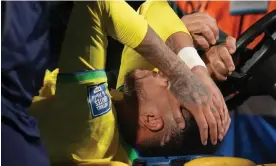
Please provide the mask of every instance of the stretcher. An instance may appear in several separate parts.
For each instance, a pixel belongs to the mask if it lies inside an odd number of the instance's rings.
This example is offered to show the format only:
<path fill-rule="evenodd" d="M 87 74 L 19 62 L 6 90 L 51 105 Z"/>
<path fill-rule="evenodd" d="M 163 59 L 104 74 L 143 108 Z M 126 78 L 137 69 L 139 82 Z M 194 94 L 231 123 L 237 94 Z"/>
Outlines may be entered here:
<path fill-rule="evenodd" d="M 231 74 L 226 82 L 217 84 L 221 89 L 230 110 L 236 107 L 251 96 L 258 95 L 269 95 L 276 99 L 276 9 L 265 16 L 253 25 L 245 32 L 241 35 L 237 41 L 237 50 L 233 57 L 236 67 L 236 71 Z M 152 166 L 156 165 L 169 166 L 177 166 L 179 165 L 194 166 L 203 165 L 201 166 L 218 165 L 237 165 L 252 166 L 257 164 L 247 159 L 227 157 L 218 153 L 214 156 L 198 155 L 178 156 L 162 157 L 141 157 L 135 160 L 133 164 L 135 166 Z M 261 34 L 265 34 L 263 38 L 253 49 L 248 49 L 246 46 Z M 276 136 L 276 130 L 271 129 L 270 137 Z M 270 127 L 260 123 L 261 126 L 269 128 Z"/>

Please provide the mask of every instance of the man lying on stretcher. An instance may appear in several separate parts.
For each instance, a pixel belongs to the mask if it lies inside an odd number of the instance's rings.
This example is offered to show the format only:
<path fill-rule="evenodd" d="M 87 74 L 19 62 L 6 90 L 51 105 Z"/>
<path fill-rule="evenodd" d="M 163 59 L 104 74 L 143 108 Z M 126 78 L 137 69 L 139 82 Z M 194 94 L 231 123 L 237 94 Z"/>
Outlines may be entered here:
<path fill-rule="evenodd" d="M 217 147 L 216 142 L 212 140 L 205 146 L 201 144 L 199 132 L 194 119 L 190 113 L 185 108 L 181 107 L 179 102 L 175 96 L 171 92 L 168 79 L 161 73 L 146 61 L 135 51 L 125 46 L 123 52 L 120 70 L 117 85 L 117 90 L 123 92 L 123 100 L 115 102 L 116 110 L 118 116 L 119 130 L 127 142 L 137 149 L 141 156 L 165 156 L 209 153 L 210 154 L 214 153 Z M 194 45 L 189 40 L 188 35 L 181 32 L 172 34 L 165 43 L 176 52 L 182 48 L 192 47 Z M 206 67 L 199 65 L 191 67 L 192 72 L 194 73 L 211 86 L 213 84 Z M 177 126 L 172 114 L 173 111 L 180 110 L 185 118 L 186 129 L 180 130 Z M 228 117 L 225 123 L 227 124 L 224 130 L 227 131 L 230 124 L 230 118 Z M 186 42 L 181 42 L 183 38 L 187 38 Z M 220 54 L 215 54 L 212 56 L 217 56 Z M 224 135 L 218 137 L 222 138 Z"/>
<path fill-rule="evenodd" d="M 214 145 L 210 142 L 204 147 L 201 142 L 198 128 L 193 117 L 185 108 L 181 108 L 180 103 L 170 90 L 168 79 L 161 73 L 155 70 L 145 70 L 135 69 L 135 70 L 128 72 L 123 79 L 119 76 L 119 82 L 124 81 L 123 87 L 119 83 L 118 86 L 123 92 L 123 100 L 117 100 L 114 95 L 117 116 L 118 118 L 119 130 L 125 141 L 133 147 L 143 156 L 164 156 L 202 154 L 211 154 L 215 152 L 219 144 Z M 179 110 L 180 108 L 185 120 L 186 127 L 183 131 L 179 129 L 173 117 L 172 111 L 167 110 Z M 201 66 L 197 66 L 192 69 L 194 73 L 205 69 Z M 206 73 L 202 73 L 206 79 L 210 79 L 207 72 Z M 131 55 L 123 54 L 123 57 L 128 57 Z M 229 119 L 227 127 L 228 128 L 230 124 L 230 119 Z M 132 64 L 121 64 L 127 66 Z M 137 59 L 139 64 L 139 62 L 142 59 Z"/>
<path fill-rule="evenodd" d="M 56 94 L 53 101 L 44 105 L 45 112 L 37 112 L 41 118 L 38 118 L 40 122 L 41 133 L 44 139 L 52 160 L 57 161 L 71 160 L 73 156 L 74 162 L 81 163 L 93 163 L 113 161 L 120 161 L 128 163 L 125 157 L 124 147 L 119 144 L 121 141 L 118 136 L 116 110 L 112 107 L 110 99 L 105 100 L 109 95 L 107 85 L 103 83 L 107 79 L 100 70 L 95 70 L 93 77 L 93 85 L 87 86 L 80 84 L 72 84 L 72 79 L 65 74 L 58 78 Z M 168 23 L 162 22 L 160 10 L 157 10 L 159 5 L 165 10 L 166 2 L 152 2 L 154 7 L 149 7 L 145 6 L 140 10 L 140 14 L 145 16 L 151 26 L 170 47 L 173 51 L 178 52 L 185 47 L 193 47 L 192 40 L 185 28 L 183 29 L 184 25 L 180 23 L 181 30 L 176 30 L 179 26 L 179 20 L 168 28 Z M 224 113 L 225 117 L 220 117 L 217 110 L 211 111 L 204 111 L 204 114 L 214 114 L 219 124 L 214 123 L 216 120 L 210 115 L 209 123 L 210 127 L 210 135 L 213 144 L 217 144 L 217 137 L 221 140 L 227 131 L 230 122 L 228 112 Z M 147 69 L 153 69 L 154 67 L 150 65 L 135 52 L 133 53 L 126 48 L 123 54 L 122 64 L 119 78 L 136 68 Z M 202 67 L 194 67 L 193 72 L 204 81 L 207 85 L 213 89 L 213 94 L 217 97 L 212 100 L 223 100 L 221 94 L 208 75 L 207 70 Z M 75 61 L 70 60 L 68 55 L 72 54 L 72 48 L 77 44 L 79 45 L 83 43 L 77 43 L 70 45 L 70 41 L 65 38 L 65 42 L 62 53 L 61 66 L 65 67 L 69 70 L 77 66 L 69 65 Z M 103 52 L 97 52 L 90 60 L 95 65 L 99 65 L 97 57 Z M 171 139 L 177 138 L 167 132 L 166 140 L 161 143 L 165 143 Z M 108 105 L 108 109 L 101 109 L 100 107 L 102 102 Z M 169 40 L 175 41 L 174 37 L 182 39 L 176 42 L 169 42 Z M 221 110 L 225 110 L 225 106 L 220 106 Z M 178 109 L 165 111 L 179 111 L 178 105 Z M 154 16 L 159 11 L 159 17 Z M 172 23 L 176 20 L 172 17 Z M 186 65 L 194 65 L 192 62 Z M 118 79 L 123 83 L 124 79 Z M 94 97 L 101 99 L 96 101 Z M 103 68 L 104 63 L 101 63 L 101 67 Z M 180 34 L 175 36 L 171 34 Z M 97 45 L 91 48 L 97 48 Z M 192 54 L 183 54 L 187 56 Z M 50 117 L 47 121 L 47 116 Z M 136 132 L 136 129 L 131 132 Z M 185 153 L 185 148 L 182 152 Z M 123 55 L 129 55 L 128 57 Z M 127 62 L 125 58 L 128 58 Z M 161 132 L 160 135 L 165 132 Z"/>
<path fill-rule="evenodd" d="M 141 156 L 167 156 L 201 154 L 213 154 L 216 150 L 219 144 L 214 145 L 210 142 L 205 146 L 201 143 L 199 131 L 195 121 L 191 114 L 186 109 L 181 107 L 179 102 L 170 90 L 169 80 L 161 73 L 155 70 L 145 70 L 135 69 L 124 76 L 124 84 L 121 90 L 123 90 L 123 100 L 118 100 L 115 98 L 114 104 L 115 104 L 119 127 L 119 130 L 125 141 L 138 151 Z M 167 110 L 181 110 L 184 118 L 186 126 L 184 130 L 179 129 L 173 117 L 172 111 Z M 196 68 L 203 68 L 198 66 L 193 69 L 194 71 L 199 70 Z M 230 124 L 230 119 L 229 119 L 227 127 L 228 128 Z M 206 72 L 206 77 L 210 77 L 207 74 Z"/>

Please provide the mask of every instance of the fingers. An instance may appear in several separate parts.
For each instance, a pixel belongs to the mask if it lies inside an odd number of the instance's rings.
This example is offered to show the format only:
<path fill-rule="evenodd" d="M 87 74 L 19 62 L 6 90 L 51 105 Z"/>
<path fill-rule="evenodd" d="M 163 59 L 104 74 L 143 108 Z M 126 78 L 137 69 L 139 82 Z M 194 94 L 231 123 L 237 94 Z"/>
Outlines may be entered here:
<path fill-rule="evenodd" d="M 193 35 L 193 37 L 196 43 L 201 46 L 204 50 L 208 50 L 210 46 L 208 42 L 203 36 L 199 35 Z"/>
<path fill-rule="evenodd" d="M 185 127 L 185 121 L 183 115 L 182 115 L 180 110 L 178 109 L 172 109 L 172 111 L 174 119 L 176 122 L 179 128 L 183 130 Z"/>
<path fill-rule="evenodd" d="M 222 141 L 224 136 L 224 127 L 222 123 L 221 118 L 218 112 L 213 112 L 215 118 L 217 122 L 218 139 L 221 141 Z"/>
<path fill-rule="evenodd" d="M 213 66 L 211 66 L 213 71 L 213 74 L 217 80 L 224 81 L 228 78 L 224 75 L 219 72 L 221 71 L 219 71 Z"/>
<path fill-rule="evenodd" d="M 206 63 L 206 65 L 208 72 L 210 76 L 213 76 L 214 74 L 212 67 L 210 63 Z"/>
<path fill-rule="evenodd" d="M 204 13 L 200 13 L 203 15 L 209 20 L 211 20 L 209 21 L 211 22 L 207 21 L 207 25 L 208 23 L 215 36 L 216 40 L 219 38 L 219 29 L 217 25 L 216 19 L 209 15 L 210 14 Z"/>
<path fill-rule="evenodd" d="M 228 122 L 226 126 L 225 135 L 227 134 L 227 130 L 228 131 L 231 124 L 231 119 L 229 115 L 228 117 L 228 121 L 226 122 Z"/>
<path fill-rule="evenodd" d="M 216 109 L 213 104 L 209 104 L 211 105 L 206 105 L 204 108 L 203 113 L 207 121 L 207 123 L 209 127 L 210 135 L 212 144 L 215 145 L 217 143 L 218 135 L 218 129 L 217 127 L 218 123 L 214 115 L 217 110 Z M 219 117 L 218 117 L 219 119 L 221 118 Z"/>
<path fill-rule="evenodd" d="M 183 16 L 181 19 L 183 23 L 184 23 L 196 42 L 205 50 L 209 48 L 209 45 L 214 45 L 219 36 L 219 29 L 217 25 L 216 20 L 209 15 L 205 13 L 198 12 L 193 14 Z"/>
<path fill-rule="evenodd" d="M 209 16 L 211 21 L 209 22 L 207 22 L 207 24 L 213 33 L 213 34 L 215 38 L 213 39 L 215 39 L 213 43 L 212 42 L 213 46 L 216 42 L 216 41 L 219 37 L 219 29 L 217 25 L 216 20 L 210 16 Z"/>
<path fill-rule="evenodd" d="M 224 113 L 225 111 L 224 118 L 225 123 L 224 128 L 224 136 L 225 136 L 229 128 L 231 121 L 229 114 L 228 108 L 227 107 L 224 101 Z"/>
<path fill-rule="evenodd" d="M 212 30 L 209 24 L 209 27 L 208 24 L 206 24 L 202 27 L 201 31 L 202 35 L 206 38 L 209 43 L 213 45 L 216 43 L 216 39 L 215 34 Z"/>
<path fill-rule="evenodd" d="M 226 135 L 228 131 L 231 124 L 231 119 L 229 115 L 230 114 L 227 114 L 227 118 L 225 126 L 224 137 Z"/>
<path fill-rule="evenodd" d="M 232 57 L 229 53 L 226 47 L 220 47 L 219 52 L 219 54 L 221 58 L 225 64 L 229 72 L 233 72 L 235 69 L 235 67 Z"/>
<path fill-rule="evenodd" d="M 223 115 L 221 118 L 222 118 L 223 128 L 223 134 L 222 132 L 223 137 L 225 136 L 228 130 L 229 126 L 229 119 L 231 122 L 229 115 L 228 109 L 226 105 L 225 101 L 222 94 L 221 93 L 221 92 L 218 92 L 220 96 L 220 100 L 222 105 L 222 109 Z M 219 89 L 217 90 L 219 91 Z"/>
<path fill-rule="evenodd" d="M 220 60 L 216 60 L 211 64 L 213 64 L 214 70 L 215 70 L 219 73 L 225 77 L 228 75 L 229 71 L 226 66 L 225 63 L 224 63 Z"/>
<path fill-rule="evenodd" d="M 223 139 L 224 135 L 224 127 L 222 123 L 221 117 L 219 111 L 213 110 L 213 114 L 216 120 L 217 124 L 217 133 L 218 131 L 217 138 L 221 141 Z M 213 142 L 214 146 L 216 143 L 217 142 Z"/>
<path fill-rule="evenodd" d="M 208 125 L 202 110 L 202 108 L 198 108 L 200 109 L 198 111 L 194 111 L 197 113 L 195 115 L 192 111 L 191 113 L 192 113 L 199 128 L 200 133 L 201 141 L 203 145 L 207 145 L 208 135 Z"/>
<path fill-rule="evenodd" d="M 225 119 L 224 121 L 225 115 L 223 114 L 225 114 L 223 105 L 221 101 L 220 97 L 214 95 L 213 100 L 213 102 L 217 110 L 218 111 L 213 112 L 214 115 L 217 122 L 218 128 L 218 137 L 220 141 L 223 139 L 225 126 Z"/>
<path fill-rule="evenodd" d="M 208 14 L 206 13 L 198 12 L 197 14 L 196 12 L 197 17 L 193 20 L 197 20 L 197 22 L 199 22 L 200 30 L 203 32 L 201 32 L 205 38 L 209 41 L 210 44 L 214 45 L 219 37 L 219 29 L 217 25 L 216 19 L 215 19 Z M 210 34 L 206 34 L 207 31 Z"/>
<path fill-rule="evenodd" d="M 228 36 L 226 39 L 226 46 L 230 54 L 231 54 L 235 53 L 236 49 L 236 39 L 231 36 Z"/>
<path fill-rule="evenodd" d="M 227 49 L 225 44 L 219 44 L 221 45 L 214 46 L 210 48 L 206 55 L 208 60 L 211 65 L 213 71 L 213 75 L 219 80 L 226 80 L 228 75 L 232 73 L 235 69 L 234 63 L 232 57 L 229 53 Z"/>

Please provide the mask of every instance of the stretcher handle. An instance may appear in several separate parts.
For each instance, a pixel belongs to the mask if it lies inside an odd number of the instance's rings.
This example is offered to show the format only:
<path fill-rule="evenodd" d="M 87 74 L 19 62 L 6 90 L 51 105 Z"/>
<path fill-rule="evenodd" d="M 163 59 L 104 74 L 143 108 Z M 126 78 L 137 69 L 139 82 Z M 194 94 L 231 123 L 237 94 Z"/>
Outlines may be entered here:
<path fill-rule="evenodd" d="M 274 31 L 275 33 L 276 27 L 271 27 L 276 25 L 276 9 L 275 9 L 263 17 L 258 21 L 255 23 L 240 36 L 237 41 L 235 54 L 232 56 L 235 64 L 237 65 L 241 58 L 241 53 L 244 53 L 246 49 L 246 46 L 251 43 L 254 39 L 260 35 L 260 34 L 265 33 L 265 35 L 270 37 L 271 38 L 276 38 L 273 34 Z M 247 65 L 242 73 L 233 72 L 232 77 L 234 78 L 238 77 L 238 75 L 246 74 L 258 61 L 262 59 L 261 57 L 264 55 L 267 50 L 263 50 L 263 51 L 262 55 L 257 55 L 249 58 L 256 60 L 254 61 L 252 60 L 251 64 L 247 64 Z"/>
<path fill-rule="evenodd" d="M 264 32 L 267 33 L 267 31 L 271 25 L 275 25 L 276 21 L 276 9 L 267 14 L 258 21 L 255 23 L 248 29 L 243 33 L 241 35 L 238 39 L 237 41 L 236 48 L 237 46 L 236 51 L 237 53 L 241 51 L 251 42 L 259 35 Z M 235 55 L 236 54 L 232 55 L 235 56 Z"/>

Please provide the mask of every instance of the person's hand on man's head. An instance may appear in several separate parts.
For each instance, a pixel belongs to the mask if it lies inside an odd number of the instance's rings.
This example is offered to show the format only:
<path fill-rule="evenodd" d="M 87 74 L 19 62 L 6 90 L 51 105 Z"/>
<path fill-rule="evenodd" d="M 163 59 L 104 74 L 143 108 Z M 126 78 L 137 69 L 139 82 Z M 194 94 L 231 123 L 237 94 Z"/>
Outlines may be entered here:
<path fill-rule="evenodd" d="M 214 145 L 216 144 L 218 139 L 222 139 L 225 133 L 224 130 L 227 130 L 227 123 L 224 124 L 228 115 L 228 111 L 222 96 L 220 92 L 210 77 L 204 63 L 193 46 L 192 41 L 190 37 L 186 37 L 180 33 L 175 33 L 167 39 L 166 44 L 175 51 L 184 63 L 183 64 L 179 63 L 179 67 L 175 67 L 175 73 L 179 73 L 176 75 L 172 74 L 173 78 L 170 81 L 170 88 L 175 95 L 179 100 L 182 106 L 188 110 L 193 116 L 199 128 L 202 144 L 206 144 L 208 139 L 209 134 Z M 180 128 L 183 129 L 185 126 L 181 112 L 176 110 L 172 110 L 175 120 Z M 190 72 L 184 72 L 180 67 L 184 67 L 187 65 Z M 190 39 L 192 43 L 186 44 L 183 41 L 184 39 L 188 40 Z M 180 83 L 185 80 L 186 84 Z M 186 73 L 183 75 L 177 75 L 181 73 Z"/>
<path fill-rule="evenodd" d="M 219 80 L 226 80 L 228 75 L 229 75 L 235 70 L 235 66 L 231 55 L 236 52 L 236 39 L 230 36 L 229 35 L 226 39 L 226 42 L 215 46 L 213 46 L 206 52 L 205 53 L 204 57 L 207 68 L 209 73 L 212 77 L 213 78 Z"/>
<path fill-rule="evenodd" d="M 204 50 L 208 50 L 210 47 L 210 46 L 215 44 L 217 39 L 219 38 L 219 29 L 218 27 L 215 19 L 206 13 L 199 12 L 191 14 L 187 15 L 186 15 L 181 18 L 182 22 L 184 23 L 194 40 L 195 44 L 201 46 Z"/>
<path fill-rule="evenodd" d="M 210 109 L 203 111 L 204 116 L 206 117 L 207 123 L 210 129 L 210 134 L 212 143 L 215 144 L 217 143 L 217 137 L 221 141 L 227 132 L 229 128 L 231 120 L 229 114 L 227 107 L 224 100 L 223 96 L 218 88 L 209 75 L 207 70 L 205 67 L 201 66 L 196 66 L 191 69 L 194 74 L 198 77 L 200 78 L 200 79 L 210 90 L 211 99 L 210 103 Z"/>
<path fill-rule="evenodd" d="M 213 144 L 217 144 L 217 140 L 222 140 L 226 133 L 229 127 L 230 123 L 230 119 L 226 105 L 222 95 L 220 91 L 212 80 L 208 73 L 207 69 L 204 67 L 198 66 L 191 69 L 192 74 L 194 75 L 190 75 L 190 78 L 184 78 L 188 82 L 187 85 L 181 85 L 188 88 L 179 89 L 175 89 L 181 81 L 171 82 L 170 88 L 172 91 L 180 101 L 181 105 L 185 108 L 191 113 L 195 120 L 199 128 L 200 135 L 201 139 L 203 145 L 206 145 L 209 135 Z M 177 111 L 173 111 L 174 116 L 176 120 L 180 119 Z M 176 95 L 176 91 L 180 94 L 181 95 Z M 192 82 L 189 81 L 192 80 Z"/>

